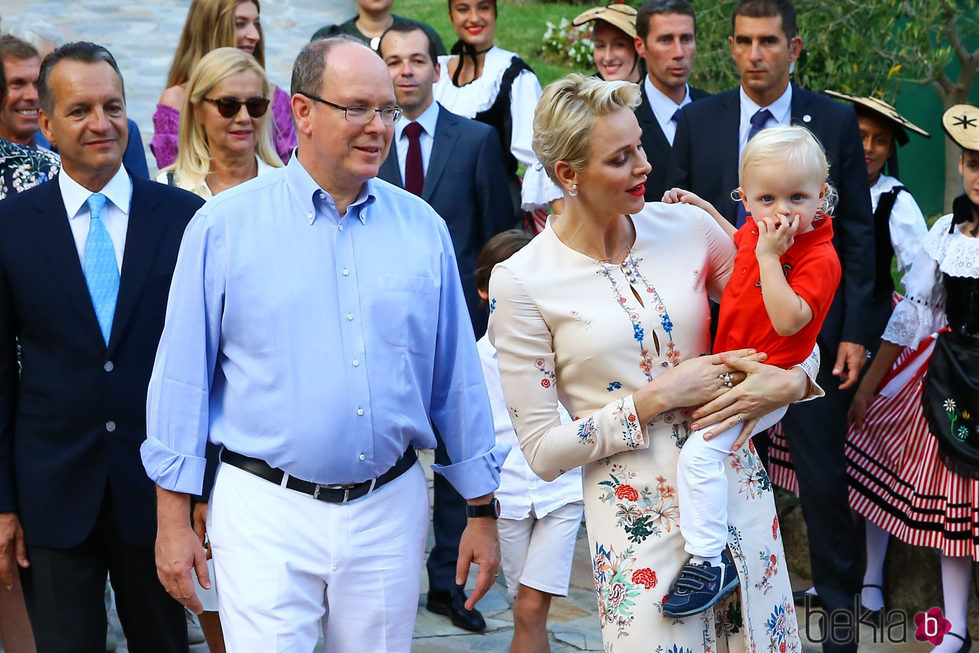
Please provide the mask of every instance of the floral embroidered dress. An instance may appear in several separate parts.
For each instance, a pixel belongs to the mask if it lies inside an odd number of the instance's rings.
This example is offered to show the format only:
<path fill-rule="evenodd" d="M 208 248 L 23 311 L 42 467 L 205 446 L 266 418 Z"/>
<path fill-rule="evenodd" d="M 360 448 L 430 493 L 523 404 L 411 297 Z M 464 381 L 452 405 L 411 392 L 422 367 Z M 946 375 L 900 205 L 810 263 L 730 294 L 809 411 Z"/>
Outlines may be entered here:
<path fill-rule="evenodd" d="M 8 196 L 19 193 L 34 187 L 56 176 L 60 170 L 60 156 L 44 148 L 25 146 L 0 138 L 0 201 Z"/>
<path fill-rule="evenodd" d="M 665 618 L 660 607 L 669 586 L 689 557 L 683 550 L 676 490 L 677 454 L 691 429 L 679 411 L 669 411 L 644 426 L 637 418 L 632 393 L 680 361 L 710 352 L 708 296 L 718 298 L 733 269 L 734 245 L 709 216 L 692 206 L 652 203 L 633 218 L 637 239 L 621 266 L 594 260 L 562 244 L 549 224 L 528 246 L 494 269 L 490 284 L 489 335 L 498 351 L 505 398 L 524 453 L 533 470 L 547 480 L 582 465 L 587 524 L 605 652 L 710 653 L 721 651 L 802 651 L 770 482 L 750 444 L 727 459 L 729 482 L 729 546 L 742 581 L 741 588 L 706 613 L 682 619 Z M 560 401 L 576 421 L 561 425 L 557 408 Z"/>

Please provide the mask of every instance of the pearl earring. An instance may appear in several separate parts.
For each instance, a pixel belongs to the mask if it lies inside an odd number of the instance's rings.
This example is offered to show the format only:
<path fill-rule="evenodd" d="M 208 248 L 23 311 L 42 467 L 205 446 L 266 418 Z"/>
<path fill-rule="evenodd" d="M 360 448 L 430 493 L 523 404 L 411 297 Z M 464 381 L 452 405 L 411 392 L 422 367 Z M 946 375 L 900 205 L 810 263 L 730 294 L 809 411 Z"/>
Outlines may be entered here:
<path fill-rule="evenodd" d="M 578 185 L 576 184 L 572 184 L 569 190 L 569 195 L 573 197 L 577 195 L 578 193 Z"/>

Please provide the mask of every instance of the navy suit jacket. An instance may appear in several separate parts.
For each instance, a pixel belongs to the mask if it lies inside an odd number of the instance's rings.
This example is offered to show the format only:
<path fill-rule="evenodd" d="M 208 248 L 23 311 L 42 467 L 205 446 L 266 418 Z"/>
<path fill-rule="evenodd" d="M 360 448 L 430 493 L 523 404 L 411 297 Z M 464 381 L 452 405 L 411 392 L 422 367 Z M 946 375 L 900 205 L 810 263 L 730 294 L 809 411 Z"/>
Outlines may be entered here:
<path fill-rule="evenodd" d="M 647 202 L 661 200 L 665 190 L 670 187 L 666 185 L 667 173 L 670 165 L 671 153 L 671 146 L 652 110 L 645 88 L 645 79 L 639 81 L 641 104 L 634 110 L 642 132 L 641 143 L 652 169 L 647 178 L 644 197 Z M 711 94 L 689 86 L 689 91 L 692 103 L 707 97 Z"/>
<path fill-rule="evenodd" d="M 515 226 L 516 220 L 510 195 L 508 178 L 496 130 L 488 125 L 456 115 L 440 105 L 421 197 L 445 220 L 453 243 L 467 304 L 477 339 L 485 332 L 488 315 L 476 292 L 474 270 L 477 258 L 483 246 L 495 234 Z M 403 188 L 404 184 L 398 162 L 397 145 L 395 141 L 379 171 L 379 178 Z"/>
<path fill-rule="evenodd" d="M 0 511 L 18 511 L 29 546 L 68 548 L 79 544 L 90 534 L 107 492 L 124 538 L 135 546 L 152 546 L 155 538 L 155 487 L 144 472 L 139 451 L 146 430 L 146 391 L 163 323 L 172 273 L 184 228 L 203 201 L 195 195 L 131 175 L 133 188 L 116 309 L 108 347 L 103 341 L 57 182 L 49 182 L 0 202 Z M 20 342 L 22 367 L 19 375 L 16 348 Z"/>
<path fill-rule="evenodd" d="M 829 183 L 838 191 L 839 200 L 834 213 L 834 241 L 842 266 L 841 282 L 820 334 L 820 341 L 834 356 L 839 342 L 844 341 L 868 345 L 870 340 L 880 334 L 870 334 L 869 312 L 874 281 L 874 227 L 864 154 L 855 112 L 851 105 L 837 102 L 792 84 L 791 122 L 810 129 L 824 146 L 830 165 Z M 680 113 L 666 186 L 688 189 L 710 202 L 734 225 L 738 207 L 730 195 L 738 186 L 740 106 L 739 89 L 733 89 L 686 106 Z"/>

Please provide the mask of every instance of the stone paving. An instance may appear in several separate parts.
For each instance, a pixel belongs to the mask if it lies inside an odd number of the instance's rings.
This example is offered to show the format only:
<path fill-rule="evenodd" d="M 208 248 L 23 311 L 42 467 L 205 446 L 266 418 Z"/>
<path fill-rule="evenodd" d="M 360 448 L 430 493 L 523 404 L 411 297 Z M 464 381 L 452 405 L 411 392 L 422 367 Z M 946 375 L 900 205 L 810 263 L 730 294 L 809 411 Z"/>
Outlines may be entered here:
<path fill-rule="evenodd" d="M 20 20 L 43 20 L 57 28 L 66 40 L 86 39 L 105 44 L 116 56 L 126 82 L 129 116 L 138 123 L 146 145 L 153 134 L 151 116 L 163 87 L 189 3 L 183 0 L 8 0 L 0 8 L 5 28 Z M 267 70 L 273 83 L 288 89 L 293 58 L 315 29 L 322 25 L 341 21 L 353 14 L 354 0 L 262 0 L 262 21 L 266 39 Z M 424 573 L 419 595 L 419 612 L 415 630 L 415 651 L 434 653 L 469 651 L 507 651 L 512 633 L 512 618 L 502 579 L 478 606 L 487 618 L 488 629 L 482 634 L 472 634 L 454 627 L 446 618 L 428 613 L 423 607 L 427 581 Z M 553 653 L 602 650 L 585 531 L 582 527 L 576 546 L 570 596 L 552 602 L 550 622 L 550 640 Z M 915 653 L 927 651 L 929 647 L 915 643 L 904 645 L 861 645 L 861 651 Z M 155 170 L 154 159 L 146 150 L 151 172 Z M 193 653 L 206 653 L 206 646 L 193 647 Z M 860 640 L 867 642 L 872 634 L 862 631 Z M 807 651 L 819 651 L 818 646 L 808 643 Z M 124 643 L 116 650 L 126 653 Z M 804 581 L 798 579 L 797 586 L 805 586 Z"/>

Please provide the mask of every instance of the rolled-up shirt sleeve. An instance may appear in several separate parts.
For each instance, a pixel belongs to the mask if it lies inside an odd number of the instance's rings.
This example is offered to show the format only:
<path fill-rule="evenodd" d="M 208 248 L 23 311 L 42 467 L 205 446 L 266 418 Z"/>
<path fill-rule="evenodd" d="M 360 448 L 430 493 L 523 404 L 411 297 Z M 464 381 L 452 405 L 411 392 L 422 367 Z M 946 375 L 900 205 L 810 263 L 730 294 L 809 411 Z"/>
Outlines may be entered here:
<path fill-rule="evenodd" d="M 493 492 L 499 486 L 499 471 L 509 451 L 509 446 L 496 441 L 491 408 L 450 237 L 444 222 L 439 223 L 439 236 L 442 242 L 441 276 L 438 322 L 430 412 L 431 419 L 442 436 L 452 465 L 433 464 L 433 469 L 444 476 L 465 499 L 473 499 Z"/>
<path fill-rule="evenodd" d="M 141 448 L 141 457 L 148 476 L 162 488 L 189 494 L 200 494 L 206 467 L 205 450 L 208 437 L 210 410 L 209 401 L 219 342 L 225 283 L 226 255 L 220 228 L 213 224 L 203 208 L 189 224 L 181 244 L 170 290 L 165 323 L 155 360 L 147 395 L 147 437 Z"/>

